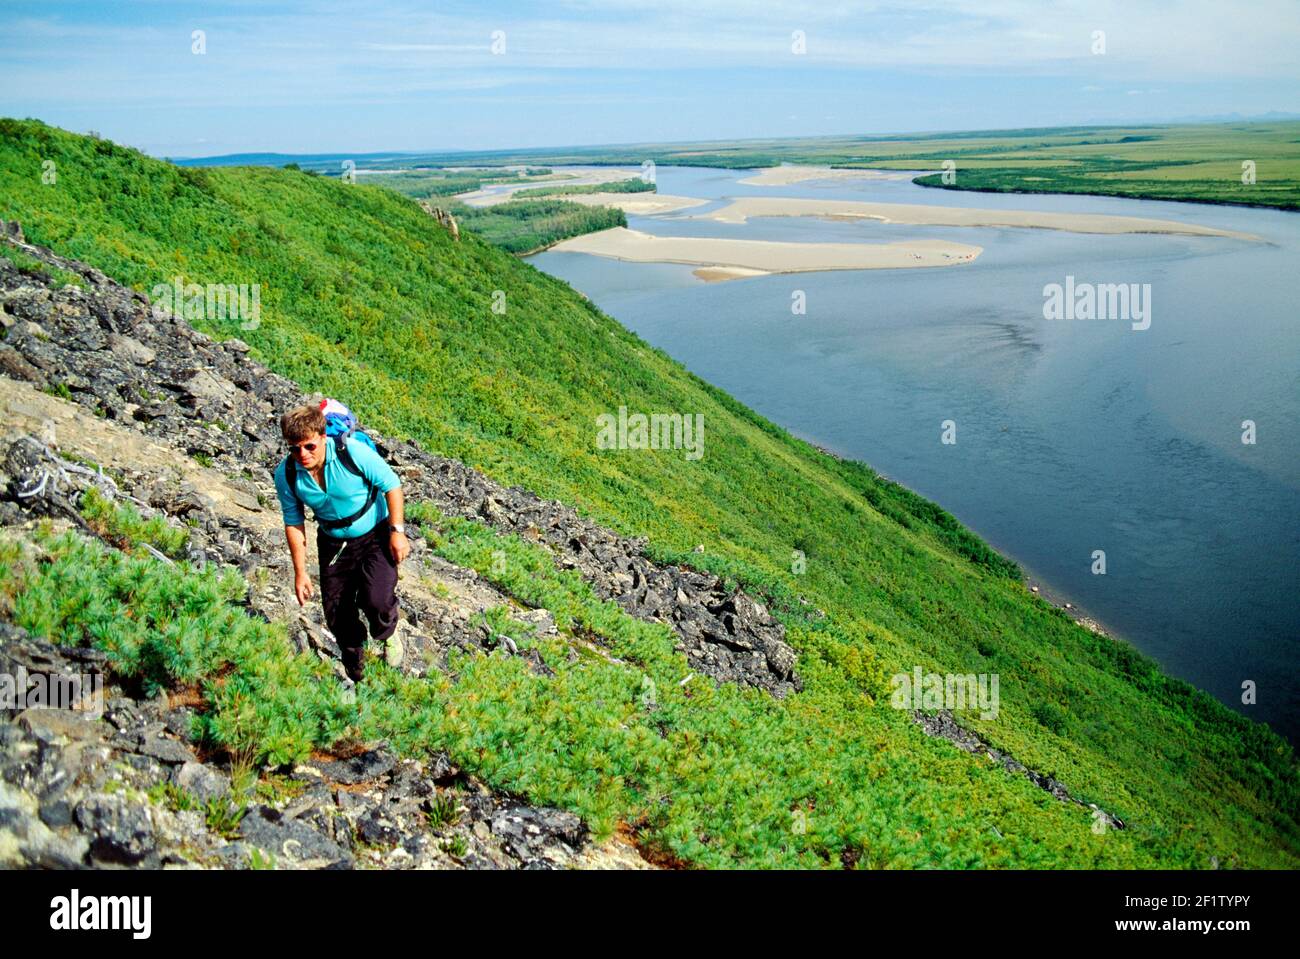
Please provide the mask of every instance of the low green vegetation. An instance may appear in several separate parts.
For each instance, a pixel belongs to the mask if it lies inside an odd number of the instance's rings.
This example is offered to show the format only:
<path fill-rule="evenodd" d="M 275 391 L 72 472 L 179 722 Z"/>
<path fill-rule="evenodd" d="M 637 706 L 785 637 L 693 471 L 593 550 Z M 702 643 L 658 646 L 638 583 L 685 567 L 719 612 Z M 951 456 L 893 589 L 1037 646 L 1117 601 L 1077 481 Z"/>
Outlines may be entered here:
<path fill-rule="evenodd" d="M 656 184 L 639 178 L 612 181 L 606 183 L 543 187 L 523 189 L 512 194 L 515 199 L 522 199 L 536 197 L 604 193 L 623 193 L 656 192 Z"/>
<path fill-rule="evenodd" d="M 136 680 L 147 696 L 160 690 L 201 686 L 211 707 L 198 724 L 200 739 L 233 752 L 250 752 L 258 763 L 282 763 L 304 758 L 314 748 L 325 748 L 343 735 L 351 715 L 326 665 L 292 653 L 282 628 L 250 618 L 238 604 L 247 588 L 237 572 L 175 567 L 150 555 L 135 556 L 83 538 L 71 531 L 56 535 L 47 520 L 35 530 L 36 558 L 12 540 L 0 543 L 0 602 L 8 619 L 37 636 L 72 645 L 93 645 L 106 652 L 113 673 Z M 116 528 L 128 528 L 130 518 L 118 517 Z"/>
<path fill-rule="evenodd" d="M 34 634 L 68 645 L 96 644 L 119 676 L 167 686 L 200 684 L 204 701 L 195 724 L 205 744 L 272 764 L 291 764 L 340 740 L 388 738 L 399 755 L 419 756 L 444 747 L 456 764 L 510 790 L 578 811 L 602 841 L 623 821 L 632 824 L 646 848 L 703 866 L 840 867 L 846 861 L 876 867 L 1039 865 L 1114 866 L 1154 864 L 1126 835 L 1093 839 L 1058 861 L 1039 848 L 1086 829 L 1085 817 L 989 765 L 969 767 L 944 794 L 917 794 L 912 781 L 917 762 L 958 768 L 968 761 L 941 743 L 925 742 L 915 755 L 887 750 L 878 736 L 864 740 L 849 726 L 830 727 L 826 738 L 808 739 L 806 725 L 821 713 L 871 705 L 850 668 L 822 676 L 816 693 L 785 705 L 757 690 L 714 684 L 690 671 L 666 626 L 633 620 L 615 604 L 601 601 L 575 572 L 558 570 L 543 547 L 413 503 L 414 518 L 437 553 L 551 606 L 564 634 L 519 643 L 537 649 L 555 676 L 540 676 L 520 657 L 453 652 L 450 674 L 420 681 L 373 663 L 353 705 L 342 704 L 341 688 L 313 656 L 292 653 L 281 628 L 249 618 L 236 604 L 238 578 L 185 567 L 179 573 L 153 557 L 138 558 L 43 523 L 34 532 L 34 557 L 17 540 L 0 541 L 0 600 L 8 617 Z M 236 782 L 232 795 L 204 801 L 168 785 L 151 794 L 174 809 L 198 809 L 212 832 L 233 837 L 248 806 L 249 785 Z M 961 790 L 973 788 L 996 806 L 999 817 L 1023 817 L 1030 829 L 1006 839 L 985 828 L 988 808 L 944 808 Z M 609 656 L 569 658 L 570 630 L 591 637 Z M 456 822 L 454 799 L 447 797 L 429 813 L 431 829 Z M 112 632 L 110 622 L 124 619 L 132 625 Z"/>
<path fill-rule="evenodd" d="M 147 795 L 151 802 L 165 805 L 172 811 L 181 811 L 196 810 L 202 807 L 202 801 L 193 793 L 181 787 L 170 781 L 165 780 L 158 783 L 149 790 Z"/>
<path fill-rule="evenodd" d="M 532 200 L 513 200 L 485 207 L 474 207 L 458 202 L 451 207 L 461 229 L 473 232 L 486 241 L 511 253 L 524 254 L 536 252 L 567 238 L 628 224 L 622 210 L 599 206 L 590 206 L 558 199 L 536 199 Z"/>
<path fill-rule="evenodd" d="M 249 869 L 259 871 L 271 871 L 276 869 L 276 860 L 274 855 L 255 847 L 249 850 Z"/>
<path fill-rule="evenodd" d="M 209 798 L 203 806 L 207 828 L 211 831 L 228 839 L 240 838 L 239 825 L 249 808 L 246 803 L 223 796 Z"/>
<path fill-rule="evenodd" d="M 58 285 L 84 288 L 85 284 L 81 277 L 74 273 L 50 266 L 14 247 L 0 242 L 0 256 L 12 263 L 21 272 L 34 278 L 54 280 Z"/>
<path fill-rule="evenodd" d="M 428 808 L 425 814 L 429 828 L 436 831 L 455 824 L 459 818 L 456 797 L 448 792 L 438 792 L 430 799 Z"/>
<path fill-rule="evenodd" d="M 840 864 L 842 854 L 878 866 L 1295 866 L 1300 857 L 1294 753 L 1280 737 L 1161 671 L 1134 648 L 1090 633 L 1025 589 L 1015 569 L 937 506 L 855 464 L 825 456 L 653 349 L 570 288 L 465 230 L 457 243 L 413 202 L 389 190 L 271 168 L 184 169 L 31 121 L 1 120 L 2 217 L 20 220 L 30 240 L 90 263 L 144 292 L 179 275 L 187 282 L 262 283 L 262 323 L 246 332 L 234 321 L 194 320 L 210 336 L 245 338 L 257 359 L 308 390 L 344 398 L 369 425 L 576 507 L 587 517 L 648 541 L 652 556 L 705 568 L 763 594 L 787 626 L 805 691 L 784 699 L 695 679 L 663 628 L 618 616 L 531 546 L 423 513 L 435 548 L 555 612 L 557 621 L 626 662 L 586 654 L 570 665 L 561 639 L 508 635 L 538 650 L 557 676 L 545 678 L 505 653 L 454 661 L 452 673 L 414 682 L 377 663 L 351 710 L 318 664 L 289 655 L 287 639 L 267 624 L 228 622 L 243 584 L 154 573 L 155 558 L 76 559 L 4 576 L 28 585 L 11 593 L 14 616 L 44 635 L 86 635 L 72 620 L 90 618 L 121 665 L 157 683 L 192 683 L 216 670 L 204 735 L 254 746 L 265 763 L 335 741 L 351 725 L 408 753 L 443 747 L 489 781 L 574 810 L 603 829 L 623 817 L 663 850 L 698 865 Z M 924 734 L 882 694 L 882 679 L 918 666 L 931 673 L 998 673 L 1002 698 L 997 719 L 959 718 L 1000 750 L 1133 825 L 1095 836 L 1089 816 L 1028 782 Z M 688 460 L 677 450 L 597 450 L 596 415 L 628 409 L 703 414 L 707 427 L 702 460 Z M 58 185 L 41 184 L 44 159 L 57 161 Z M 646 677 L 654 683 L 656 709 L 641 702 Z"/>
<path fill-rule="evenodd" d="M 165 781 L 157 784 L 148 791 L 147 796 L 151 802 L 164 805 L 173 812 L 194 810 L 202 812 L 208 829 L 228 839 L 239 838 L 238 825 L 248 810 L 247 802 L 228 796 L 212 797 L 204 801 L 193 793 L 170 782 Z"/>
<path fill-rule="evenodd" d="M 388 173 L 368 173 L 357 178 L 366 184 L 385 187 L 415 199 L 422 199 L 451 196 L 455 194 L 476 191 L 488 185 L 527 182 L 534 177 L 520 175 L 512 170 L 476 170 L 472 171 L 430 170 L 405 170 Z"/>
<path fill-rule="evenodd" d="M 139 544 L 148 544 L 167 556 L 177 560 L 182 557 L 188 541 L 188 534 L 185 529 L 172 526 L 161 516 L 145 520 L 132 503 L 116 504 L 92 486 L 84 492 L 80 504 L 82 514 L 92 528 L 104 539 L 126 549 Z"/>

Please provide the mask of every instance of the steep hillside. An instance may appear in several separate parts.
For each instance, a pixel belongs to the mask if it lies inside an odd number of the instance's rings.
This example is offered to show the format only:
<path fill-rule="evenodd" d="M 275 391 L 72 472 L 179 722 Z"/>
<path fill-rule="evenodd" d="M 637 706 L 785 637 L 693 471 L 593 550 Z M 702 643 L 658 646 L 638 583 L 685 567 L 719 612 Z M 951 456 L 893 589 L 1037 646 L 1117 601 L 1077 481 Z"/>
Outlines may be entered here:
<path fill-rule="evenodd" d="M 513 530 L 502 543 L 464 518 L 416 509 L 449 561 L 471 566 L 529 605 L 570 608 L 573 624 L 620 646 L 623 664 L 569 672 L 559 684 L 497 666 L 461 677 L 438 694 L 473 715 L 474 734 L 445 721 L 424 730 L 455 742 L 466 768 L 500 787 L 580 812 L 604 835 L 619 821 L 638 824 L 647 843 L 699 865 L 1062 866 L 1292 866 L 1297 858 L 1295 756 L 1282 740 L 1159 670 L 1132 648 L 1091 632 L 1025 590 L 1014 568 L 938 508 L 856 464 L 830 458 L 749 411 L 619 326 L 568 287 L 466 233 L 456 243 L 412 202 L 383 190 L 271 169 L 181 170 L 105 142 L 70 135 L 35 122 L 0 121 L 0 215 L 21 221 L 29 240 L 85 261 L 146 294 L 171 281 L 261 285 L 261 315 L 256 325 L 195 315 L 189 324 L 219 339 L 241 337 L 252 358 L 307 390 L 339 396 L 379 430 L 576 509 L 589 520 L 631 537 L 662 569 L 679 563 L 764 595 L 796 660 L 793 695 L 714 677 L 714 688 L 679 685 L 698 659 L 637 615 L 621 619 L 603 605 L 626 590 L 571 559 L 588 593 L 567 577 L 551 582 L 564 557 Z M 986 745 L 971 754 L 927 733 L 908 710 L 890 708 L 888 676 L 914 670 L 999 675 L 1001 703 L 996 719 L 963 710 L 955 718 Z M 632 411 L 700 413 L 706 425 L 702 459 L 673 450 L 598 450 L 596 416 Z M 107 417 L 166 432 L 110 382 L 60 377 L 62 359 L 38 373 L 48 388 L 96 407 Z M 276 462 L 268 408 L 244 468 L 261 481 Z M 217 456 L 234 423 L 218 404 L 199 414 L 222 429 L 199 457 Z M 1126 824 L 1098 832 L 1088 806 L 1060 801 L 1050 782 Z M 30 252 L 10 255 L 35 283 L 57 285 L 57 269 L 24 261 Z M 658 710 L 637 709 L 646 679 L 657 692 Z M 988 758 L 992 750 L 1046 782 Z M 529 742 L 523 753 L 503 753 L 501 742 Z"/>
<path fill-rule="evenodd" d="M 301 611 L 288 593 L 281 524 L 262 504 L 274 492 L 264 484 L 197 465 L 183 450 L 207 426 L 182 414 L 166 439 L 150 437 L 25 382 L 0 377 L 0 397 L 8 430 L 0 445 L 0 670 L 5 677 L 110 675 L 98 713 L 31 708 L 0 711 L 0 755 L 0 867 L 108 866 L 311 869 L 522 868 L 652 868 L 622 833 L 596 843 L 584 822 L 570 811 L 532 806 L 459 769 L 441 747 L 406 742 L 389 723 L 379 733 L 361 718 L 371 707 L 365 687 L 350 703 L 334 643 L 315 604 Z M 430 670 L 446 671 L 456 655 L 506 655 L 510 646 L 497 631 L 519 615 L 517 637 L 559 634 L 546 610 L 523 611 L 468 569 L 442 560 L 417 537 L 402 592 L 409 619 L 400 626 L 401 674 L 422 682 Z M 150 347 L 116 333 L 99 366 L 123 377 Z M 194 355 L 195 344 L 184 336 L 158 345 L 175 356 Z M 388 697 L 403 679 L 391 674 L 378 695 Z M 251 690 L 258 705 L 251 710 L 240 694 Z"/>

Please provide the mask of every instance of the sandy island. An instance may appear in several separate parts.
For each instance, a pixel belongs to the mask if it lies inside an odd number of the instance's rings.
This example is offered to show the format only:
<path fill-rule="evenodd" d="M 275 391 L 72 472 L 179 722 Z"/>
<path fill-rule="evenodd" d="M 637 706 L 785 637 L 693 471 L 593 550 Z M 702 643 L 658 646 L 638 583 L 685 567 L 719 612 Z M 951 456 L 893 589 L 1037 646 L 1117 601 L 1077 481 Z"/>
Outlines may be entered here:
<path fill-rule="evenodd" d="M 917 173 L 905 171 L 888 171 L 869 169 L 839 169 L 826 166 L 802 165 L 784 165 L 763 169 L 754 175 L 737 181 L 741 184 L 763 186 L 782 186 L 809 180 L 840 179 L 902 180 L 912 179 Z"/>
<path fill-rule="evenodd" d="M 695 275 L 709 282 L 770 274 L 833 270 L 885 269 L 952 266 L 973 261 L 982 251 L 982 247 L 941 240 L 914 240 L 892 243 L 807 243 L 691 237 L 663 237 L 620 227 L 568 239 L 550 248 L 554 251 L 583 253 L 634 262 L 674 263 L 698 266 Z"/>
<path fill-rule="evenodd" d="M 1228 237 L 1259 241 L 1258 236 L 1174 221 L 1107 215 L 949 207 L 920 204 L 899 204 L 858 201 L 765 197 L 741 197 L 714 211 L 698 214 L 694 218 L 706 218 L 728 223 L 744 223 L 751 217 L 811 216 L 831 219 L 864 220 L 899 224 L 970 227 L 1016 227 L 1048 229 L 1097 234 L 1149 233 Z"/>

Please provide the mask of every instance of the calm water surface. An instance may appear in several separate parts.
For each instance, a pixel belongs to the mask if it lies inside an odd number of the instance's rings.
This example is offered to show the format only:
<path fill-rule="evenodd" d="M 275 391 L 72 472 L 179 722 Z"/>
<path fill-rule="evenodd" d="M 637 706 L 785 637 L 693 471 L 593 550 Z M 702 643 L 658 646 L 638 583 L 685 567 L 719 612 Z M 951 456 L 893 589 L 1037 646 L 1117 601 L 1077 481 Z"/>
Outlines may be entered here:
<path fill-rule="evenodd" d="M 548 252 L 531 258 L 532 264 L 569 282 L 645 339 L 790 431 L 870 466 L 943 505 L 1057 596 L 1066 598 L 1180 676 L 1295 740 L 1300 730 L 1300 605 L 1300 215 L 1225 207 L 1099 198 L 952 193 L 892 181 L 824 181 L 779 187 L 743 186 L 746 171 L 660 168 L 659 191 L 724 201 L 729 196 L 797 196 L 1113 214 L 1179 220 L 1256 234 L 1267 242 L 1151 235 L 1098 236 L 1032 229 L 972 229 L 827 222 L 809 218 L 759 218 L 740 226 L 687 218 L 704 207 L 671 217 L 629 217 L 629 226 L 649 233 L 801 241 L 876 242 L 927 236 L 977 244 L 985 251 L 972 265 L 932 270 L 830 271 L 703 284 L 683 265 L 625 263 L 581 254 Z M 1045 320 L 1043 285 L 1064 282 L 1068 273 L 1078 282 L 1151 284 L 1151 327 L 1137 332 L 1124 320 Z M 793 290 L 806 292 L 807 315 L 791 315 Z M 1240 704 L 1245 680 L 1257 683 L 1257 706 Z M 940 443 L 942 421 L 957 423 L 957 444 Z M 1257 444 L 1242 444 L 1242 420 L 1256 422 Z M 1105 550 L 1107 575 L 1092 574 L 1092 553 Z"/>

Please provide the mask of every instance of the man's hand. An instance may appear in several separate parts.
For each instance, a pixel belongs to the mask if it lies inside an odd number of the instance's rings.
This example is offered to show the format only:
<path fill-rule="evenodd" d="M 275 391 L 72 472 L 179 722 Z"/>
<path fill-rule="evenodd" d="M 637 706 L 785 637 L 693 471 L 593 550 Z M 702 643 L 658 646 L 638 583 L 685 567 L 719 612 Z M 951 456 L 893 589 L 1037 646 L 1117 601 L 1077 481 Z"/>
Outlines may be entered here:
<path fill-rule="evenodd" d="M 313 596 L 313 587 L 309 576 L 306 571 L 306 559 L 305 528 L 302 523 L 285 526 L 285 533 L 295 574 L 295 594 L 300 606 L 305 606 L 307 601 Z"/>
<path fill-rule="evenodd" d="M 390 551 L 396 565 L 400 565 L 410 552 L 410 546 L 409 542 L 404 534 L 393 530 L 390 534 Z"/>
<path fill-rule="evenodd" d="M 313 593 L 313 585 L 310 576 L 305 572 L 295 573 L 295 594 L 300 606 L 305 606 L 308 600 L 312 599 Z"/>

